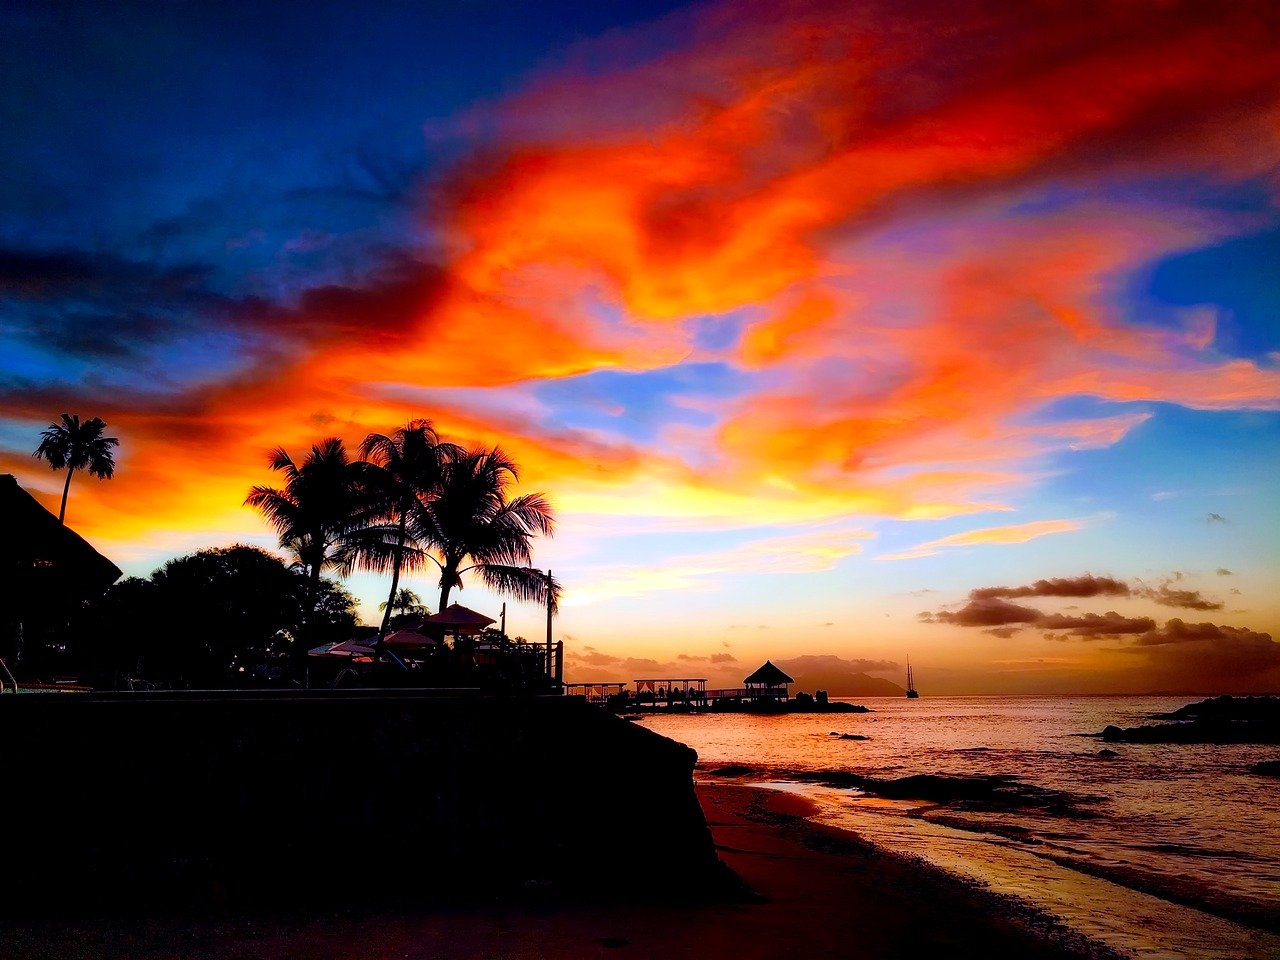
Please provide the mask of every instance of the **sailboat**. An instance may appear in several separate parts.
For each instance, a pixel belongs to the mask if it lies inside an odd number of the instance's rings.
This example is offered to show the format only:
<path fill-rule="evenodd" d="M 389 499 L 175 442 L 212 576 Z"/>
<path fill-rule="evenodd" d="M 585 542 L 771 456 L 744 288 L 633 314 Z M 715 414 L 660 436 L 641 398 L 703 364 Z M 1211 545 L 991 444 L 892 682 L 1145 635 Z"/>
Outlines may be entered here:
<path fill-rule="evenodd" d="M 906 697 L 909 699 L 915 699 L 919 697 L 919 692 L 914 688 L 913 674 L 908 657 L 907 664 L 907 682 Z"/>

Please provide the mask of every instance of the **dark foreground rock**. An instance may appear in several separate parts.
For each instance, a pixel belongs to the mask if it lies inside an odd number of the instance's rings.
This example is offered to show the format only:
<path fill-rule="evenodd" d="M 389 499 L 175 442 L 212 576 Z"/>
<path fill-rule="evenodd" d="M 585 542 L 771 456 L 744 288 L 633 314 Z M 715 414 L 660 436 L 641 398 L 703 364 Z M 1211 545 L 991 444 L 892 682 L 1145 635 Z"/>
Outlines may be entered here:
<path fill-rule="evenodd" d="M 395 895 L 490 896 L 512 890 L 621 890 L 676 883 L 694 890 L 715 886 L 722 873 L 691 783 L 694 751 L 572 698 L 492 698 L 352 690 L 348 695 L 37 695 L 0 697 L 0 720 L 14 735 L 5 747 L 6 782 L 0 798 L 6 862 L 23 866 L 0 872 L 0 912 L 48 905 L 61 911 L 133 904 L 304 901 Z M 663 857 L 631 855 L 661 849 Z"/>
<path fill-rule="evenodd" d="M 1214 721 L 1271 722 L 1280 720 L 1280 697 L 1266 696 L 1234 697 L 1227 694 L 1186 705 L 1168 714 L 1154 714 L 1151 719 L 1187 721 Z"/>
<path fill-rule="evenodd" d="M 1280 777 L 1280 759 L 1275 760 L 1263 761 L 1253 765 L 1250 769 L 1250 772 L 1257 775 Z"/>
<path fill-rule="evenodd" d="M 1280 697 L 1240 697 L 1222 696 L 1187 705 L 1169 714 L 1156 715 L 1156 719 L 1166 719 L 1174 722 L 1129 728 L 1108 725 L 1099 736 L 1106 742 L 1149 743 L 1216 744 L 1280 743 Z"/>

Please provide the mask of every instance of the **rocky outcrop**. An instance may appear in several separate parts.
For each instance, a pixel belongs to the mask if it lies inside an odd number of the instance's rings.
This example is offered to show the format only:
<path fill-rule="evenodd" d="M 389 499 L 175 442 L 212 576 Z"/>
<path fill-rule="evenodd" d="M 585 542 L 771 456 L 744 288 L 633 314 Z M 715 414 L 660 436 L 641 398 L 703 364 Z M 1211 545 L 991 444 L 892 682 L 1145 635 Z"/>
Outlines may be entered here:
<path fill-rule="evenodd" d="M 1169 714 L 1158 715 L 1156 719 L 1166 719 L 1174 722 L 1129 728 L 1121 728 L 1111 724 L 1099 734 L 1105 742 L 1215 744 L 1280 743 L 1280 697 L 1237 697 L 1223 696 L 1187 705 Z"/>

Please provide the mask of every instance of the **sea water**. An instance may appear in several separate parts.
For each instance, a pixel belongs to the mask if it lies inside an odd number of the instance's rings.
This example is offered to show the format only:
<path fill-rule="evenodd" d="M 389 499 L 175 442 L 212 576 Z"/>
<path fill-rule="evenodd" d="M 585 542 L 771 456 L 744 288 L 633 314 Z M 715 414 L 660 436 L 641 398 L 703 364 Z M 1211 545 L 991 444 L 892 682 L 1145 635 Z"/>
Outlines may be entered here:
<path fill-rule="evenodd" d="M 1259 745 L 1106 744 L 1081 734 L 1096 733 L 1109 724 L 1134 727 L 1195 698 L 1141 697 L 924 697 L 917 700 L 874 698 L 861 700 L 873 713 L 769 716 L 713 713 L 645 716 L 642 724 L 699 752 L 699 777 L 715 778 L 711 771 L 727 765 L 748 765 L 762 783 L 802 793 L 819 804 L 818 820 L 849 829 L 886 848 L 922 857 L 936 865 L 1037 905 L 1069 925 L 1134 957 L 1280 958 L 1280 935 L 1259 929 L 1280 919 L 1280 807 L 1276 780 L 1249 773 L 1250 765 L 1280 756 L 1280 747 Z M 1015 777 L 1025 784 L 1071 794 L 1073 811 L 960 809 L 919 800 L 884 800 L 864 793 L 787 779 L 791 771 L 840 771 L 888 779 L 918 774 Z M 1119 753 L 1111 759 L 1098 756 L 1104 746 Z M 856 734 L 868 740 L 843 739 L 832 734 Z"/>

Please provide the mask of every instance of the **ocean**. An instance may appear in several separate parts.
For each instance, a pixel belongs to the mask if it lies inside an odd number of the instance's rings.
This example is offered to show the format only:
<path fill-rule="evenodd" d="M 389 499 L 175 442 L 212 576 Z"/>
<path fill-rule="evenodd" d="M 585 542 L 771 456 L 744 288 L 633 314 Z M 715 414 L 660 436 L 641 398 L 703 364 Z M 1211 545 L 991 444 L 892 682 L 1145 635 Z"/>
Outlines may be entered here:
<path fill-rule="evenodd" d="M 1132 727 L 1197 699 L 1184 697 L 924 697 L 860 699 L 874 713 L 764 716 L 713 713 L 645 716 L 642 724 L 698 751 L 698 777 L 712 779 L 721 767 L 748 766 L 750 780 L 803 794 L 818 803 L 820 821 L 848 829 L 883 847 L 920 857 L 940 867 L 1031 903 L 1076 929 L 1131 956 L 1147 958 L 1280 958 L 1280 810 L 1276 780 L 1247 772 L 1255 762 L 1280 757 L 1280 746 L 1109 744 L 1079 734 L 1096 733 L 1109 724 Z M 1022 785 L 1066 795 L 1067 804 L 1012 810 L 874 797 L 858 790 L 799 779 L 826 771 L 892 779 L 916 775 L 1014 777 Z M 866 736 L 866 740 L 842 739 L 839 734 Z M 1099 757 L 1104 746 L 1119 756 Z"/>

